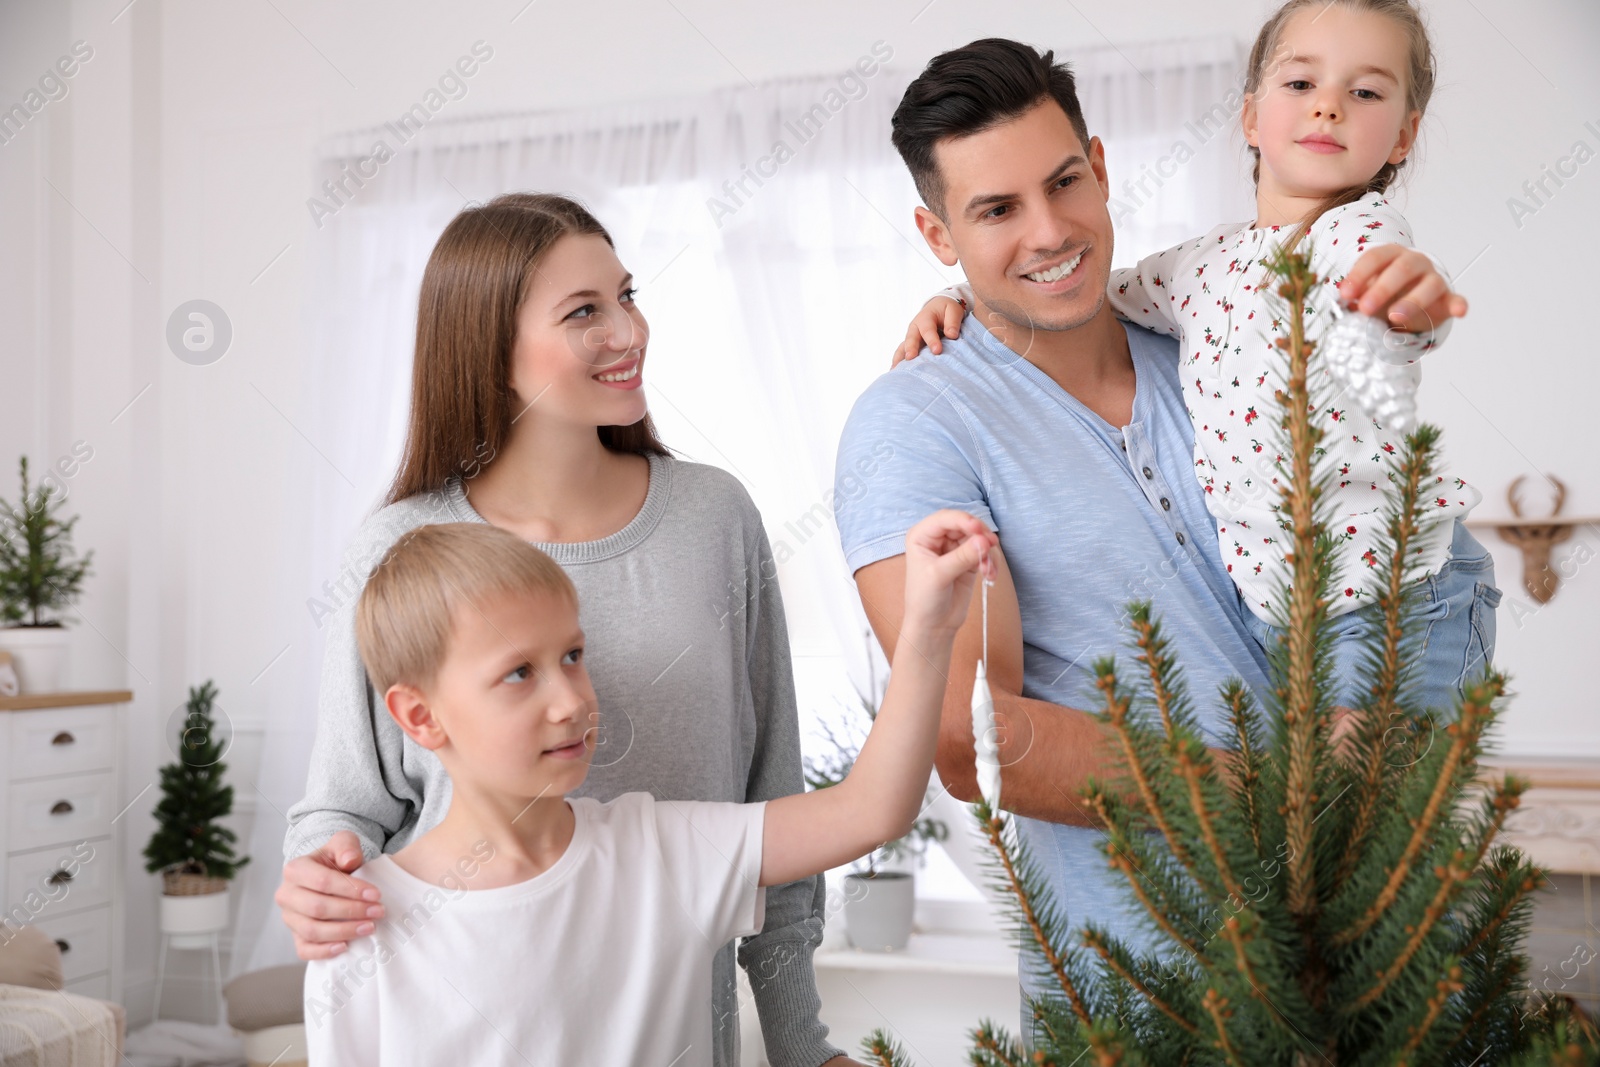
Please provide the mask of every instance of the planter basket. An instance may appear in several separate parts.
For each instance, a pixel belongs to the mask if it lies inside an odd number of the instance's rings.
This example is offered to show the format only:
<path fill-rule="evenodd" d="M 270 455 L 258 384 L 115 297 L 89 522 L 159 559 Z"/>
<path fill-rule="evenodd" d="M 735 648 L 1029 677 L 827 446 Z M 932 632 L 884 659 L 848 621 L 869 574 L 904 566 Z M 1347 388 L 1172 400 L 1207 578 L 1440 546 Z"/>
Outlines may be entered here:
<path fill-rule="evenodd" d="M 164 872 L 163 877 L 163 895 L 181 897 L 206 895 L 226 892 L 230 883 L 227 880 L 210 876 L 183 872 Z"/>

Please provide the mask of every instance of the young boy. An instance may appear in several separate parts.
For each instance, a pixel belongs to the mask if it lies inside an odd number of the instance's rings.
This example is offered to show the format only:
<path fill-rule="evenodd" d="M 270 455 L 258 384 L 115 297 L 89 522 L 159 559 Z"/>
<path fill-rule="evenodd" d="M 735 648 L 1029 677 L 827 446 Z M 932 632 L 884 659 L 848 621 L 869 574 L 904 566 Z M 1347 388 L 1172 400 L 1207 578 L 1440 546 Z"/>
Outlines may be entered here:
<path fill-rule="evenodd" d="M 420 526 L 393 546 L 368 580 L 357 607 L 357 637 L 363 662 L 388 711 L 410 738 L 436 753 L 451 777 L 451 803 L 442 823 L 397 853 L 377 858 L 355 873 L 382 891 L 387 916 L 343 955 L 308 964 L 304 1007 L 311 1065 L 655 1064 L 676 1067 L 711 1063 L 711 963 L 721 945 L 762 929 L 765 886 L 821 873 L 910 831 L 931 770 L 952 643 L 996 538 L 977 518 L 947 509 L 920 521 L 907 535 L 906 610 L 894 672 L 880 712 L 849 777 L 835 788 L 750 804 L 657 801 L 648 793 L 628 793 L 608 803 L 564 796 L 583 782 L 591 754 L 596 699 L 585 669 L 576 593 L 559 564 L 507 531 L 479 523 Z"/>

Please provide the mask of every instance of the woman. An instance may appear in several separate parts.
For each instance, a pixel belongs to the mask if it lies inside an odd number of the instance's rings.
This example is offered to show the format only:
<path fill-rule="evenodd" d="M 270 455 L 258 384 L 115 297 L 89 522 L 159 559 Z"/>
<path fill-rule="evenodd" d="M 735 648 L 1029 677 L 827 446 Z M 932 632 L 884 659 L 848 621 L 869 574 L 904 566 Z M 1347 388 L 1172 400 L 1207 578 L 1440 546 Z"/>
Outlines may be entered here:
<path fill-rule="evenodd" d="M 425 270 L 419 302 L 411 417 L 402 463 L 384 507 L 366 521 L 347 554 L 346 567 L 361 578 L 404 531 L 431 522 L 484 521 L 514 532 L 555 557 L 578 587 L 595 691 L 606 718 L 593 720 L 593 768 L 580 794 L 606 800 L 625 791 L 647 790 L 660 799 L 755 801 L 799 791 L 802 786 L 793 680 L 776 570 L 759 514 L 738 481 L 719 469 L 673 459 L 654 433 L 641 386 L 649 331 L 607 232 L 582 205 L 555 195 L 509 194 L 459 214 L 442 233 Z M 406 738 L 381 707 L 355 651 L 352 595 L 330 620 L 307 796 L 290 811 L 285 875 L 276 897 L 303 959 L 326 958 L 371 931 L 382 906 L 373 887 L 348 876 L 366 857 L 397 850 L 438 822 L 449 804 L 449 782 L 435 756 Z M 774 1067 L 850 1063 L 826 1041 L 810 959 L 822 929 L 823 884 L 819 877 L 768 890 L 764 930 L 737 951 L 751 983 Z M 714 966 L 714 1062 L 730 1067 L 738 1061 L 734 949 L 728 945 Z"/>

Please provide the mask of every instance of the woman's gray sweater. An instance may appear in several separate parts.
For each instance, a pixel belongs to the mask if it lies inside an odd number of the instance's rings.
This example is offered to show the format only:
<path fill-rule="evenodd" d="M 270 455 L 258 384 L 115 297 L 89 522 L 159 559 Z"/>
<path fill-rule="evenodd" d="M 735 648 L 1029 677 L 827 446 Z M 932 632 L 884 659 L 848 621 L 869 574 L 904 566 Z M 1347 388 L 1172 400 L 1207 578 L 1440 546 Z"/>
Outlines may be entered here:
<path fill-rule="evenodd" d="M 600 731 L 590 773 L 576 794 L 607 800 L 627 791 L 648 791 L 661 800 L 761 801 L 802 790 L 798 725 L 789 646 L 775 564 L 759 513 L 738 480 L 716 467 L 651 455 L 648 493 L 638 516 L 613 535 L 591 542 L 536 544 L 563 566 L 578 590 L 588 666 L 600 708 Z M 358 654 L 353 622 L 356 597 L 372 568 L 403 532 L 428 523 L 485 521 L 469 504 L 459 479 L 443 488 L 384 507 L 364 523 L 345 555 L 343 573 L 357 576 L 354 590 L 328 618 L 315 739 L 304 799 L 290 810 L 285 852 L 290 859 L 319 847 L 337 830 L 355 832 L 367 857 L 396 851 L 440 822 L 448 807 L 451 783 L 437 757 L 403 735 L 372 688 Z M 813 1067 L 841 1053 L 827 1042 L 811 960 L 822 935 L 825 890 L 819 876 L 767 889 L 764 931 L 744 940 L 736 955 L 749 976 L 773 1067 Z M 715 1064 L 732 1067 L 739 1061 L 733 946 L 719 952 L 714 969 Z"/>

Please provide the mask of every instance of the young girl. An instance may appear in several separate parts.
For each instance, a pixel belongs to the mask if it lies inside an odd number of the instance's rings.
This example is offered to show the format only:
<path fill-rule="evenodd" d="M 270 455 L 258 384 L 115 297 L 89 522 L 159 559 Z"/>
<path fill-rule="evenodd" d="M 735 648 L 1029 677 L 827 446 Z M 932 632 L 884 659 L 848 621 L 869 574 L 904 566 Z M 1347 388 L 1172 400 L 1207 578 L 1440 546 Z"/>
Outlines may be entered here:
<path fill-rule="evenodd" d="M 1264 264 L 1278 245 L 1307 241 L 1315 270 L 1327 281 L 1307 312 L 1313 328 L 1329 323 L 1339 284 L 1363 251 L 1383 243 L 1411 244 L 1408 223 L 1383 196 L 1411 152 L 1435 80 L 1431 49 L 1417 10 L 1405 0 L 1289 0 L 1264 24 L 1251 53 L 1241 125 L 1256 162 L 1257 216 L 1253 224 L 1230 224 L 1111 273 L 1108 295 L 1119 316 L 1179 339 L 1187 405 L 1195 430 L 1194 469 L 1218 527 L 1219 546 L 1263 648 L 1277 643 L 1270 599 L 1286 579 L 1285 543 L 1277 513 L 1280 468 L 1271 430 L 1283 358 L 1272 342 L 1286 333 L 1263 282 Z M 1493 649 L 1495 590 L 1490 557 L 1459 523 L 1481 494 L 1442 468 L 1427 495 L 1433 501 L 1416 552 L 1426 585 L 1428 634 L 1415 680 L 1423 706 L 1449 709 L 1464 679 L 1483 669 Z M 1340 617 L 1335 678 L 1353 677 L 1364 633 L 1375 624 L 1376 567 L 1389 462 L 1401 441 L 1331 387 L 1331 401 L 1321 413 L 1326 460 L 1335 476 L 1326 501 L 1336 542 L 1334 615 Z M 935 296 L 917 316 L 896 359 L 913 357 L 924 340 L 937 353 L 941 326 L 953 337 L 976 296 L 964 285 Z M 1415 327 L 1424 309 L 1446 295 L 1441 283 L 1418 284 L 1397 307 L 1402 325 Z M 1389 341 L 1415 358 L 1442 339 L 1443 326 L 1430 335 L 1390 332 Z M 1368 291 L 1359 308 L 1374 313 L 1396 294 Z M 1337 695 L 1348 708 L 1359 696 L 1348 690 Z"/>
<path fill-rule="evenodd" d="M 580 594 L 592 681 L 605 715 L 587 722 L 593 766 L 580 794 L 604 801 L 627 792 L 646 791 L 660 800 L 758 802 L 802 791 L 797 715 L 783 607 L 761 518 L 742 485 L 720 469 L 673 459 L 654 433 L 641 386 L 649 333 L 628 274 L 602 225 L 579 204 L 558 195 L 508 194 L 460 213 L 441 234 L 426 268 L 420 291 L 410 424 L 401 466 L 384 506 L 362 525 L 345 557 L 364 588 L 370 570 L 407 531 L 431 523 L 487 522 L 528 540 L 559 562 Z M 436 755 L 405 736 L 385 710 L 357 653 L 353 597 L 329 619 L 316 732 L 305 797 L 290 810 L 285 877 L 276 897 L 304 959 L 326 959 L 371 934 L 386 912 L 376 886 L 349 876 L 365 860 L 400 850 L 438 824 L 451 802 L 450 783 Z M 750 974 L 770 1060 L 777 1067 L 812 1067 L 843 1055 L 826 1041 L 810 954 L 821 938 L 822 880 L 805 877 L 769 891 L 762 930 L 744 941 L 737 956 Z M 716 953 L 709 988 L 715 1062 L 730 1067 L 739 1061 L 733 945 Z M 506 944 L 498 951 L 537 959 L 538 944 Z"/>

